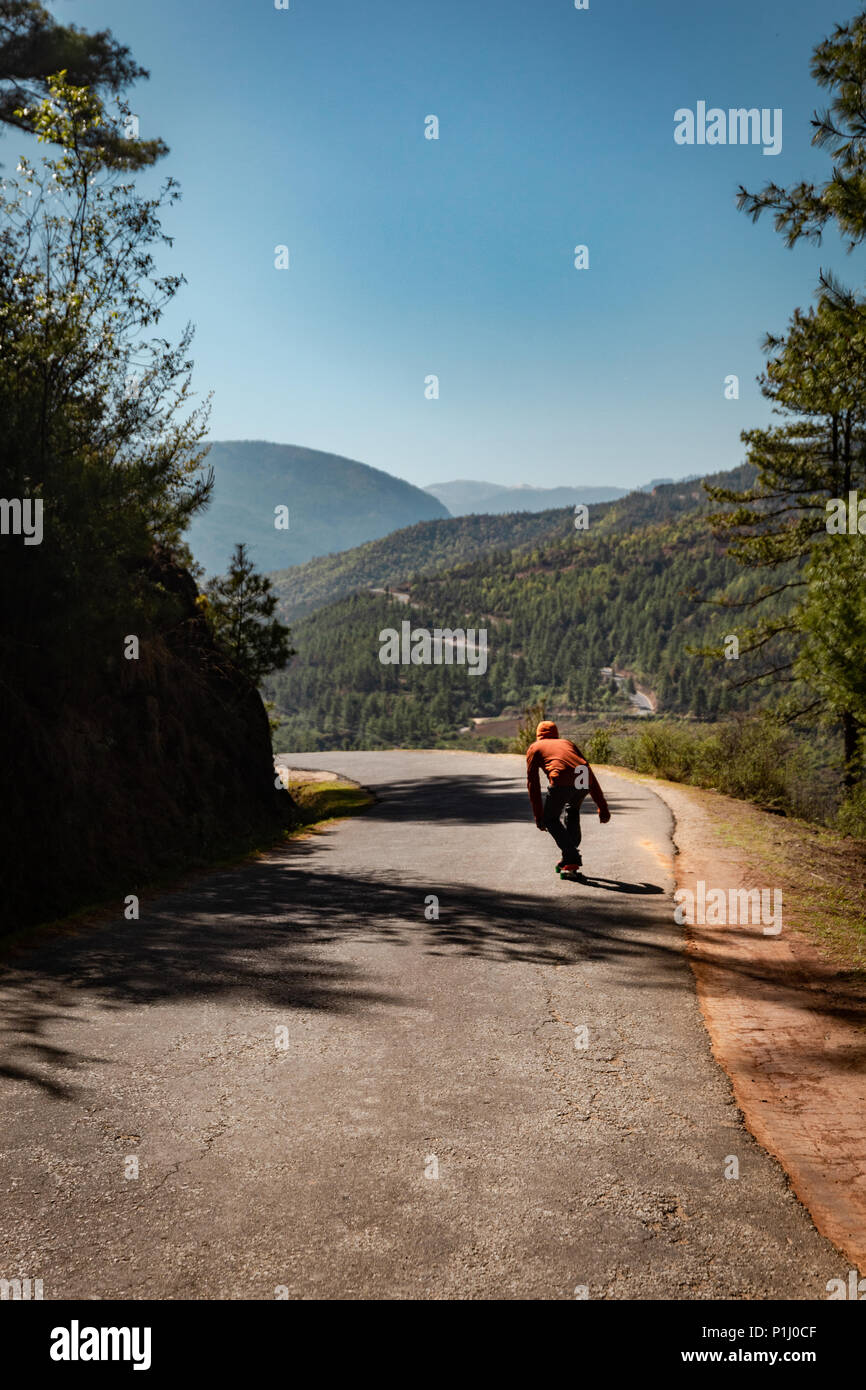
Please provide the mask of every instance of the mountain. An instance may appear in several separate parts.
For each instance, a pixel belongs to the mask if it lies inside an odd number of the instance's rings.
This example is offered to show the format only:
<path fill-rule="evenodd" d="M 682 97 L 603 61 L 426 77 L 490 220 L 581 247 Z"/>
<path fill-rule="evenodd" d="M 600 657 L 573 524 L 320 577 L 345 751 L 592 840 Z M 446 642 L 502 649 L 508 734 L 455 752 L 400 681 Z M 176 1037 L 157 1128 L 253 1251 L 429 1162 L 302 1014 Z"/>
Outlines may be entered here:
<path fill-rule="evenodd" d="M 446 506 L 425 491 L 397 477 L 354 460 L 313 449 L 261 441 L 213 441 L 205 463 L 214 469 L 214 488 L 209 508 L 191 523 L 187 537 L 194 555 L 209 574 L 225 572 L 235 543 L 245 541 L 258 568 L 268 572 L 356 546 L 421 520 L 448 517 Z M 275 529 L 275 507 L 288 507 L 288 529 Z"/>
<path fill-rule="evenodd" d="M 681 484 L 694 481 L 700 478 L 701 474 L 692 474 L 678 480 L 667 477 L 653 479 L 648 483 L 643 485 L 638 489 L 639 491 L 650 492 L 661 486 L 674 485 L 677 480 Z"/>
<path fill-rule="evenodd" d="M 441 501 L 453 517 L 471 514 L 499 514 L 517 512 L 538 512 L 554 508 L 571 507 L 578 503 L 589 505 L 618 499 L 627 495 L 633 490 L 614 486 L 580 485 L 549 488 L 536 488 L 526 484 L 511 487 L 475 480 L 456 480 L 449 482 L 429 485 L 424 490 Z M 682 484 L 698 479 L 701 475 L 693 474 L 683 479 L 659 478 L 652 480 L 633 491 L 652 492 L 658 487 Z"/>
<path fill-rule="evenodd" d="M 761 697 L 750 688 L 738 689 L 730 664 L 723 661 L 706 668 L 693 649 L 722 638 L 727 620 L 714 605 L 697 601 L 731 589 L 741 601 L 755 595 L 763 576 L 742 571 L 712 535 L 705 518 L 712 507 L 701 486 L 690 482 L 665 485 L 591 508 L 588 530 L 575 530 L 570 511 L 545 513 L 546 532 L 512 548 L 483 549 L 460 564 L 425 575 L 392 572 L 401 594 L 354 592 L 294 625 L 291 638 L 298 652 L 287 670 L 270 678 L 265 689 L 283 717 L 280 750 L 450 745 L 473 720 L 513 714 L 544 694 L 550 708 L 588 712 L 628 708 L 628 697 L 603 676 L 605 667 L 631 676 L 640 687 L 655 692 L 661 711 L 712 718 L 752 709 Z M 485 628 L 488 633 L 488 669 L 475 675 L 464 665 L 388 665 L 379 661 L 382 629 L 399 628 L 404 619 L 427 629 Z M 745 466 L 707 480 L 733 489 L 749 485 L 755 471 Z M 459 518 L 439 524 L 446 536 L 467 520 Z M 404 533 L 399 545 L 409 547 L 412 533 Z"/>
<path fill-rule="evenodd" d="M 499 515 L 479 514 L 421 522 L 342 553 L 323 557 L 269 575 L 280 600 L 279 617 L 291 623 L 322 607 L 360 589 L 393 587 L 417 576 L 434 574 L 493 550 L 513 548 L 549 539 L 553 535 L 564 535 L 573 529 L 573 515 L 570 511 L 554 510 L 542 512 Z"/>
<path fill-rule="evenodd" d="M 534 548 L 575 533 L 573 510 L 567 508 L 500 514 L 472 514 L 416 524 L 340 554 L 326 556 L 270 575 L 280 599 L 280 617 L 291 623 L 357 590 L 393 588 L 425 576 L 431 576 L 495 551 L 515 552 L 525 548 Z M 589 532 L 628 532 L 656 522 L 670 520 L 708 504 L 701 486 L 691 481 L 665 485 L 658 481 L 651 491 L 637 490 L 611 502 L 589 504 Z"/>
<path fill-rule="evenodd" d="M 438 499 L 454 517 L 475 513 L 499 514 L 523 511 L 534 512 L 569 506 L 579 503 L 587 504 L 613 500 L 625 495 L 629 489 L 610 486 L 567 486 L 551 488 L 535 488 L 528 485 L 509 487 L 473 480 L 456 480 L 427 486 L 424 491 Z"/>

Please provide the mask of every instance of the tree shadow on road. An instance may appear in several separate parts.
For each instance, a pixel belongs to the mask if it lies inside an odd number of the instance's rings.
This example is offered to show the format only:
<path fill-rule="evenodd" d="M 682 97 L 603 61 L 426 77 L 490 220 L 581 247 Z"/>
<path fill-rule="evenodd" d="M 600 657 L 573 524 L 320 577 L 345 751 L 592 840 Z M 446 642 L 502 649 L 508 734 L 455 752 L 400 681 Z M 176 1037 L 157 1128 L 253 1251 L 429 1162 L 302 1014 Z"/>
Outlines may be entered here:
<path fill-rule="evenodd" d="M 180 1000 L 234 998 L 277 1008 L 357 1014 L 372 1007 L 399 1006 L 407 1001 L 359 968 L 350 956 L 354 938 L 385 942 L 399 949 L 420 943 L 425 953 L 456 953 L 498 962 L 566 965 L 602 953 L 631 956 L 640 949 L 627 935 L 646 927 L 640 910 L 596 904 L 585 922 L 565 900 L 461 885 L 447 888 L 407 877 L 405 869 L 359 874 L 329 871 L 326 838 L 294 841 L 266 858 L 199 879 L 193 885 L 150 903 L 142 899 L 140 919 L 84 928 L 75 935 L 57 938 L 7 962 L 0 985 L 0 1076 L 32 1082 L 57 1096 L 68 1094 L 71 1077 L 85 1063 L 97 1061 L 69 1051 L 70 1026 L 87 1006 L 110 1009 Z M 431 892 L 439 894 L 439 920 L 426 920 L 425 901 Z M 55 1046 L 51 1036 L 60 1025 L 67 1046 Z"/>
<path fill-rule="evenodd" d="M 613 962 L 624 989 L 695 991 L 683 948 L 682 930 L 673 923 L 671 906 L 658 885 L 592 880 L 610 896 L 582 892 L 548 895 L 499 891 L 463 884 L 442 887 L 383 868 L 362 874 L 330 871 L 328 838 L 295 841 L 266 857 L 201 879 L 184 889 L 152 902 L 142 900 L 140 921 L 119 921 L 50 942 L 8 963 L 0 984 L 0 1076 L 29 1082 L 56 1097 L 72 1096 L 77 1071 L 100 1060 L 69 1050 L 70 1022 L 82 1022 L 84 1008 L 116 1009 L 178 1001 L 231 999 L 281 1010 L 326 1010 L 349 1017 L 417 1002 L 394 991 L 353 959 L 352 947 L 362 942 L 385 943 L 397 950 L 420 944 L 436 970 L 435 957 L 461 955 L 493 963 L 572 966 L 595 961 Z M 768 983 L 765 969 L 733 962 L 727 966 L 727 983 L 743 995 L 760 995 Z M 861 1005 L 844 1000 L 822 1006 L 837 1016 L 866 1022 Z M 799 1007 L 815 1009 L 817 1000 L 792 977 L 789 996 Z M 424 908 L 431 892 L 438 895 L 439 920 L 427 921 Z M 56 1026 L 63 1027 L 64 1046 L 51 1039 Z"/>
<path fill-rule="evenodd" d="M 377 799 L 375 813 L 378 818 L 403 822 L 409 818 L 420 821 L 446 821 L 475 826 L 518 822 L 526 823 L 531 815 L 525 783 L 511 776 L 476 776 L 460 774 L 388 782 L 386 786 L 374 789 Z M 640 799 L 619 800 L 613 796 L 608 803 L 613 814 L 627 805 L 646 806 Z M 598 812 L 588 796 L 581 808 L 581 814 L 594 816 Z"/>

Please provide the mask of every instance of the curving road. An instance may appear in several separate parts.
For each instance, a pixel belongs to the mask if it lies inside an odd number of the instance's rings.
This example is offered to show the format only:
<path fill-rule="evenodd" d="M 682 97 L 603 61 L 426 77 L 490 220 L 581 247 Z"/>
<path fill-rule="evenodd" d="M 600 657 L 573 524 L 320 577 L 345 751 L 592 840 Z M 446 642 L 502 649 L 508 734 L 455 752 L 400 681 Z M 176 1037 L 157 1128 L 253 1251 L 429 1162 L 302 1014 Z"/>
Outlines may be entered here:
<path fill-rule="evenodd" d="M 171 1298 L 471 1298 L 595 1299 L 824 1298 L 827 1279 L 845 1275 L 844 1262 L 816 1231 L 779 1170 L 742 1128 L 726 1077 L 712 1060 L 670 900 L 670 813 L 648 789 L 610 775 L 602 779 L 614 816 L 604 828 L 585 802 L 585 884 L 562 882 L 552 873 L 556 846 L 531 823 L 520 759 L 487 755 L 395 752 L 303 755 L 291 764 L 343 772 L 377 791 L 373 809 L 257 861 L 194 880 L 186 889 L 141 905 L 141 919 L 90 929 L 7 962 L 2 979 L 0 1276 L 43 1278 L 44 1297 Z"/>

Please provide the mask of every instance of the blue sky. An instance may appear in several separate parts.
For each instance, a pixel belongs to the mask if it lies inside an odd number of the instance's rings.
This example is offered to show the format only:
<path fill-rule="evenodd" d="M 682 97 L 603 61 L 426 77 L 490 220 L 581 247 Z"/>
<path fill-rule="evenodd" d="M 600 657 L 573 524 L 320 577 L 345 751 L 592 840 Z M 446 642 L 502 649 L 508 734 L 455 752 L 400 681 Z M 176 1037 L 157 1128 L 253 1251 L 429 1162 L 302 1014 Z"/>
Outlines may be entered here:
<path fill-rule="evenodd" d="M 211 437 L 273 439 L 346 454 L 422 485 L 459 477 L 548 486 L 609 482 L 624 485 L 735 466 L 744 456 L 739 431 L 769 418 L 756 384 L 763 333 L 782 330 L 793 307 L 809 303 L 822 264 L 862 282 L 862 256 L 847 256 L 833 232 L 822 246 L 787 250 L 767 219 L 755 226 L 734 206 L 735 189 L 823 175 L 827 156 L 810 148 L 812 111 L 825 100 L 808 73 L 812 47 L 859 7 L 795 0 L 739 0 L 711 5 L 685 0 L 594 0 L 581 12 L 568 0 L 291 0 L 290 11 L 276 11 L 272 0 L 56 0 L 54 14 L 90 29 L 108 27 L 153 74 L 130 95 L 144 137 L 159 133 L 172 149 L 158 170 L 180 180 L 184 199 L 165 219 L 176 244 L 165 263 L 189 280 L 165 324 L 174 334 L 188 318 L 195 324 L 196 388 L 214 394 Z M 673 111 L 701 101 L 717 107 L 783 108 L 783 153 L 764 157 L 760 146 L 676 146 Z M 729 372 L 740 376 L 740 400 L 725 401 L 722 383 Z M 433 113 L 441 122 L 438 142 L 424 139 L 424 118 Z M 289 245 L 291 269 L 274 270 L 275 245 Z M 574 270 L 573 247 L 589 245 L 590 269 Z M 440 377 L 440 399 L 424 399 L 425 376 Z M 0 155 L 8 167 L 14 133 Z"/>

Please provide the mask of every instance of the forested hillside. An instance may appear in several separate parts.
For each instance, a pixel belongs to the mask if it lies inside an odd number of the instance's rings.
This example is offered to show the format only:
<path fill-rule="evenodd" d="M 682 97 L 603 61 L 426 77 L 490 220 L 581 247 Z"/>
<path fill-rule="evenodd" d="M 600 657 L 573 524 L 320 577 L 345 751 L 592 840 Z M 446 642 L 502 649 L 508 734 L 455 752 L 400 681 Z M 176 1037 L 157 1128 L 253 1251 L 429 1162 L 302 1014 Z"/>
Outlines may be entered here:
<path fill-rule="evenodd" d="M 374 587 L 400 586 L 415 578 L 441 572 L 495 550 L 515 550 L 575 535 L 575 516 L 572 508 L 558 508 L 542 512 L 463 516 L 419 523 L 342 553 L 322 557 L 270 575 L 280 601 L 280 616 L 291 623 L 344 596 Z M 588 506 L 589 530 L 594 534 L 628 531 L 691 512 L 706 513 L 710 504 L 699 482 L 662 485 L 650 492 L 637 491 L 619 499 Z M 754 468 L 744 467 L 713 476 L 707 481 L 731 487 L 745 486 L 754 478 Z"/>
<path fill-rule="evenodd" d="M 691 514 L 621 530 L 625 520 L 612 510 L 585 532 L 560 524 L 543 542 L 511 551 L 495 551 L 411 584 L 409 605 L 384 596 L 360 594 L 329 606 L 292 629 L 297 654 L 288 670 L 271 680 L 267 689 L 285 719 L 279 741 L 293 748 L 370 747 L 398 744 L 427 745 L 453 739 L 471 718 L 518 710 L 540 696 L 578 712 L 622 706 L 622 699 L 601 676 L 602 667 L 616 666 L 656 693 L 661 711 L 707 717 L 756 706 L 755 691 L 737 692 L 731 685 L 729 662 L 706 665 L 688 649 L 721 641 L 728 630 L 723 610 L 695 599 L 725 590 L 733 596 L 753 591 L 758 581 L 728 557 L 706 527 L 704 497 L 693 498 Z M 471 675 L 461 666 L 390 666 L 379 663 L 379 631 L 408 617 L 416 627 L 487 627 L 489 648 L 488 669 L 484 675 Z M 644 498 L 636 505 L 646 512 L 674 512 L 686 502 L 674 494 Z"/>
<path fill-rule="evenodd" d="M 434 573 L 495 549 L 534 543 L 552 535 L 568 535 L 573 529 L 573 513 L 559 509 L 536 514 L 524 513 L 505 516 L 476 515 L 421 522 L 342 553 L 317 558 L 305 564 L 277 572 L 270 576 L 280 600 L 280 615 L 291 623 L 311 612 L 358 590 L 401 584 L 415 576 Z"/>

